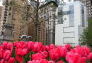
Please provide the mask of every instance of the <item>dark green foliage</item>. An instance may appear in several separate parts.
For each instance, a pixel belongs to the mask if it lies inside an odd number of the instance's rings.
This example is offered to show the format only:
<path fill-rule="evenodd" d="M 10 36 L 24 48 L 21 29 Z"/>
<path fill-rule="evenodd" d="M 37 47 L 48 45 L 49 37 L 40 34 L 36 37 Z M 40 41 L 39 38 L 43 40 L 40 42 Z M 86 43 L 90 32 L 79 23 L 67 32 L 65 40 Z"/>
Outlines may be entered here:
<path fill-rule="evenodd" d="M 29 61 L 31 59 L 32 60 L 31 56 L 32 57 L 31 55 L 35 53 L 33 52 L 29 52 L 28 54 L 24 56 L 25 61 L 24 62 L 24 63 L 28 63 L 26 62 Z"/>
<path fill-rule="evenodd" d="M 82 36 L 81 37 L 81 44 L 83 45 L 87 45 L 92 47 L 92 19 L 89 19 L 88 22 L 88 28 L 85 29 Z"/>

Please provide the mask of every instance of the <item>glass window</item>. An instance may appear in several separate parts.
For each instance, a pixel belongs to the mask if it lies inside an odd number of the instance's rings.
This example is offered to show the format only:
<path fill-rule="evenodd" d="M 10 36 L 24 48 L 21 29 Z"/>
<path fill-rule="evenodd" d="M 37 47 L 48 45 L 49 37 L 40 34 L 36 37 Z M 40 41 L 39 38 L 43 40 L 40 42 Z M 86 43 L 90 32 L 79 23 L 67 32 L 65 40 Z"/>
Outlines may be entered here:
<path fill-rule="evenodd" d="M 69 8 L 70 12 L 69 13 L 69 26 L 74 26 L 74 5 L 70 5 Z"/>
<path fill-rule="evenodd" d="M 82 6 L 81 10 L 82 14 L 81 12 L 82 18 L 82 27 L 86 26 L 85 25 L 84 18 L 84 7 Z"/>
<path fill-rule="evenodd" d="M 63 18 L 61 17 L 57 18 L 59 19 L 58 22 L 58 24 L 63 24 Z"/>

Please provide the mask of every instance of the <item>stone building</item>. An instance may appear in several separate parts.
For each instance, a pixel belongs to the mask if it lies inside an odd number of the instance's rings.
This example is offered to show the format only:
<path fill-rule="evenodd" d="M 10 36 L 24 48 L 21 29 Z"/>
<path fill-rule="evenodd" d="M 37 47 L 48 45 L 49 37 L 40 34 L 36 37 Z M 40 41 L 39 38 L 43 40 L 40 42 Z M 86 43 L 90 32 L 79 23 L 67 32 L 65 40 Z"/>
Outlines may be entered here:
<path fill-rule="evenodd" d="M 88 26 L 88 24 L 87 19 L 88 21 L 86 10 L 87 12 L 86 7 L 87 6 L 83 6 L 85 5 L 79 1 L 75 1 L 77 2 L 69 2 L 65 4 L 62 6 L 62 4 L 58 6 L 58 21 L 62 23 L 61 24 L 57 24 L 56 26 L 55 33 L 55 43 L 56 45 L 60 45 L 71 44 L 73 46 L 80 45 L 81 40 L 81 36 L 83 33 L 85 28 L 86 29 Z"/>
<path fill-rule="evenodd" d="M 34 38 L 35 38 L 35 30 L 34 30 L 35 28 L 34 27 L 35 27 L 34 22 L 35 21 L 35 13 L 34 12 L 36 12 L 34 11 L 34 7 L 32 7 L 33 5 L 31 4 L 32 2 L 31 3 L 28 0 L 15 0 L 14 2 L 15 2 L 15 4 L 12 10 L 13 10 L 13 24 L 14 24 L 14 31 L 13 31 L 13 34 L 14 34 L 14 40 L 17 41 L 20 40 L 19 36 L 21 36 L 21 35 L 29 35 L 30 36 L 31 35 L 33 37 L 33 40 L 35 40 Z M 35 3 L 34 1 L 33 3 Z M 33 26 L 33 27 L 30 27 Z M 33 29 L 31 30 L 31 29 Z M 35 5 L 35 4 L 34 4 Z M 34 35 L 33 35 L 34 34 Z"/>
<path fill-rule="evenodd" d="M 11 12 L 11 8 L 9 4 L 11 0 L 1 0 L 0 3 L 0 13 L 1 11 L 0 20 L 0 41 L 13 41 L 13 37 L 12 39 L 13 35 L 12 33 L 13 29 L 13 25 L 11 20 L 12 19 L 8 17 L 12 16 Z"/>
<path fill-rule="evenodd" d="M 92 0 L 59 0 L 63 2 L 63 3 L 70 2 L 79 1 L 83 3 L 87 8 L 88 17 L 91 18 L 92 16 Z"/>
<path fill-rule="evenodd" d="M 0 31 L 0 41 L 16 41 L 20 40 L 19 36 L 24 35 L 33 35 L 34 39 L 35 38 L 33 34 L 35 34 L 34 30 L 30 31 L 31 28 L 33 29 L 34 28 L 30 26 L 34 26 L 35 25 L 30 25 L 30 24 L 34 23 L 35 19 L 35 17 L 34 19 L 35 15 L 34 11 L 35 13 L 34 8 L 33 6 L 32 8 L 33 4 L 32 6 L 28 0 L 1 0 L 0 3 L 0 13 L 1 11 L 0 18 L 1 18 L 0 21 L 0 28 L 1 26 Z"/>
<path fill-rule="evenodd" d="M 57 5 L 55 1 L 48 1 L 50 2 L 45 2 L 45 4 L 44 4 L 39 7 L 39 12 L 38 10 L 39 14 L 38 12 L 39 16 L 39 21 L 40 23 L 39 28 L 40 28 L 38 32 L 39 37 L 39 41 L 41 41 L 45 43 L 46 44 L 55 43 L 55 23 L 57 19 L 56 18 L 56 13 L 58 5 Z"/>
<path fill-rule="evenodd" d="M 88 17 L 91 18 L 92 18 L 92 0 L 78 0 L 76 1 L 81 1 L 83 3 L 85 3 L 83 4 L 87 7 Z"/>

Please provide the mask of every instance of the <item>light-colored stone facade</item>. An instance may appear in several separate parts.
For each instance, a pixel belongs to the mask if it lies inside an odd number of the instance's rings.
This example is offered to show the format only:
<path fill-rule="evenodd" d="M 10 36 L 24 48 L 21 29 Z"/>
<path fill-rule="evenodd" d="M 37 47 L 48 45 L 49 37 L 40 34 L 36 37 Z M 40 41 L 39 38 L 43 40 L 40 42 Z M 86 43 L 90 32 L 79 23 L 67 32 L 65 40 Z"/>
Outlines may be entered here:
<path fill-rule="evenodd" d="M 92 18 L 92 0 L 78 0 L 76 1 L 80 1 L 87 7 L 88 17 L 91 18 Z"/>
<path fill-rule="evenodd" d="M 0 41 L 12 41 L 13 40 L 12 36 L 13 38 L 12 30 L 13 32 L 13 25 L 11 21 L 11 18 L 9 18 L 11 15 L 11 9 L 9 8 L 11 8 L 9 4 L 11 0 L 1 0 L 0 3 L 1 7 L 0 5 L 1 13 L 0 19 L 1 17 L 0 22 Z"/>
<path fill-rule="evenodd" d="M 59 0 L 64 3 L 67 2 L 65 3 L 70 2 L 79 1 L 84 4 L 87 8 L 87 10 L 88 18 L 92 18 L 92 0 Z"/>
<path fill-rule="evenodd" d="M 61 22 L 61 23 L 56 25 L 55 36 L 55 43 L 56 45 L 60 45 L 71 44 L 73 46 L 80 45 L 81 36 L 83 33 L 84 29 L 88 27 L 88 24 L 87 19 L 88 21 L 86 10 L 87 12 L 86 8 L 87 7 L 83 5 L 80 1 L 75 1 L 77 2 L 73 2 L 67 3 L 62 6 L 62 5 L 63 4 L 59 5 L 58 10 L 59 22 Z M 62 17 L 62 13 L 63 11 L 63 15 Z"/>
<path fill-rule="evenodd" d="M 45 44 L 55 43 L 55 28 L 56 16 L 56 12 L 58 4 L 57 6 L 56 2 L 52 1 L 50 2 L 48 2 L 44 4 L 39 7 L 39 16 L 40 28 L 39 26 L 40 30 L 38 34 L 39 34 L 40 41 L 45 42 Z"/>
<path fill-rule="evenodd" d="M 34 38 L 36 37 L 34 37 L 35 33 L 34 30 L 29 30 L 31 29 L 35 28 L 34 29 L 36 28 L 30 26 L 32 26 L 32 23 L 34 23 L 35 19 L 35 12 L 34 14 L 35 10 L 34 12 L 34 6 L 33 8 L 31 4 L 30 3 L 29 5 L 27 0 L 15 0 L 16 5 L 14 5 L 13 10 L 14 14 L 13 12 L 13 17 L 14 31 L 13 30 L 14 37 L 14 41 L 16 41 L 20 40 L 19 36 L 24 35 L 29 35 L 30 37 L 30 35 Z M 35 25 L 33 25 L 33 26 L 34 26 Z M 32 34 L 32 35 L 31 35 L 31 34 Z M 33 35 L 33 34 L 34 34 L 34 35 Z"/>
<path fill-rule="evenodd" d="M 24 35 L 30 35 L 30 33 L 32 34 L 34 33 L 31 33 L 30 29 L 34 27 L 30 27 L 31 21 L 33 24 L 35 20 L 34 16 L 35 18 L 35 12 L 34 14 L 35 10 L 34 12 L 34 7 L 32 7 L 32 5 L 28 3 L 28 0 L 3 0 L 5 1 L 2 0 L 2 6 L 1 3 L 0 4 L 1 5 L 0 8 L 1 15 L 0 16 L 1 17 L 0 22 L 0 28 L 1 26 L 0 31 L 0 35 L 1 41 L 16 41 L 20 40 L 19 36 Z"/>

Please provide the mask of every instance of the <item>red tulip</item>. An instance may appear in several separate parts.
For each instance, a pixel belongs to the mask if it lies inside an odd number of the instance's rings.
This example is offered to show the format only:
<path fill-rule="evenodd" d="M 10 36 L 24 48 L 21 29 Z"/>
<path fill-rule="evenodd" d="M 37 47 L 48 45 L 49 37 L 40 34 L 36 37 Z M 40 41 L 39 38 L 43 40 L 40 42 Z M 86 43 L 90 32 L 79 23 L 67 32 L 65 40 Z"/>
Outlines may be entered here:
<path fill-rule="evenodd" d="M 11 54 L 10 50 L 7 50 L 3 53 L 3 57 L 6 61 L 7 60 L 11 57 Z"/>
<path fill-rule="evenodd" d="M 43 55 L 40 53 L 35 53 L 37 54 L 32 54 L 32 60 L 36 60 L 45 59 Z"/>
<path fill-rule="evenodd" d="M 50 44 L 49 46 L 49 50 L 56 48 L 57 47 L 53 44 Z"/>
<path fill-rule="evenodd" d="M 43 50 L 43 44 L 40 42 L 35 42 L 35 43 L 32 50 L 34 52 L 39 52 Z"/>
<path fill-rule="evenodd" d="M 59 55 L 61 56 L 59 57 L 65 57 L 68 51 L 67 48 L 63 47 L 58 47 L 59 51 L 60 51 Z"/>
<path fill-rule="evenodd" d="M 48 61 L 48 63 L 56 63 L 53 61 Z"/>
<path fill-rule="evenodd" d="M 79 63 L 86 63 L 87 59 L 86 57 L 81 57 L 81 62 Z"/>
<path fill-rule="evenodd" d="M 41 59 L 40 62 L 41 63 L 47 63 L 49 62 L 45 59 Z"/>
<path fill-rule="evenodd" d="M 27 46 L 27 42 L 26 42 L 20 41 L 22 42 L 15 42 L 14 45 L 16 48 L 26 48 Z"/>
<path fill-rule="evenodd" d="M 24 49 L 19 48 L 17 49 L 16 50 L 16 55 L 20 55 L 23 56 L 27 54 L 28 53 L 28 49 L 24 48 Z"/>
<path fill-rule="evenodd" d="M 86 63 L 86 58 L 82 57 L 80 57 L 82 56 L 77 53 L 72 52 L 68 52 L 66 56 L 66 61 L 67 59 L 68 63 Z"/>
<path fill-rule="evenodd" d="M 59 61 L 55 62 L 57 63 L 65 63 L 61 60 Z"/>
<path fill-rule="evenodd" d="M 0 63 L 4 63 L 4 59 L 2 59 L 1 58 Z"/>
<path fill-rule="evenodd" d="M 33 61 L 29 61 L 26 63 L 40 63 L 40 60 L 31 60 Z"/>
<path fill-rule="evenodd" d="M 70 51 L 72 46 L 69 44 L 67 44 L 63 47 L 67 48 L 68 51 Z"/>
<path fill-rule="evenodd" d="M 15 59 L 11 57 L 10 58 L 8 62 L 9 63 L 15 63 Z"/>
<path fill-rule="evenodd" d="M 11 51 L 12 53 L 13 47 L 13 43 L 10 43 L 10 41 L 7 45 L 7 49 Z"/>
<path fill-rule="evenodd" d="M 3 42 L 3 44 L 2 44 L 4 47 L 5 50 L 7 47 L 8 42 Z"/>
<path fill-rule="evenodd" d="M 34 42 L 31 41 L 26 44 L 29 46 L 27 46 L 30 51 L 33 49 L 35 42 Z"/>
<path fill-rule="evenodd" d="M 58 48 L 54 48 L 56 49 L 52 49 L 49 51 L 49 55 L 51 59 L 55 61 L 59 59 L 60 57 L 60 52 Z"/>
<path fill-rule="evenodd" d="M 28 57 L 26 56 L 30 56 L 31 58 L 31 60 L 26 62 L 29 63 L 63 63 L 65 62 L 61 60 L 62 58 L 66 59 L 65 63 L 67 61 L 69 63 L 86 63 L 88 61 L 91 63 L 92 59 L 92 53 L 90 49 L 86 46 L 77 46 L 73 48 L 70 47 L 72 46 L 68 44 L 64 46 L 56 46 L 53 44 L 48 45 L 44 45 L 40 42 L 31 42 L 33 41 L 25 42 L 21 41 L 19 42 L 13 42 L 15 43 L 8 42 L 4 42 L 1 44 L 0 45 L 0 63 L 15 63 L 17 61 L 20 63 L 24 63 L 24 62 Z M 29 55 L 30 52 L 32 52 L 36 54 Z M 49 61 L 47 60 L 48 58 L 49 60 Z"/>
<path fill-rule="evenodd" d="M 87 57 L 88 54 L 89 56 L 90 50 L 87 46 L 84 46 L 80 47 L 74 48 L 75 52 L 79 54 L 83 57 Z"/>
<path fill-rule="evenodd" d="M 88 55 L 87 59 L 88 57 L 88 60 L 92 61 L 92 52 Z"/>
<path fill-rule="evenodd" d="M 15 57 L 16 59 L 19 63 L 23 63 L 23 61 L 24 61 L 22 56 L 17 56 Z"/>
<path fill-rule="evenodd" d="M 43 52 L 39 52 L 44 56 L 42 57 L 46 58 L 48 57 L 48 52 L 44 51 Z"/>
<path fill-rule="evenodd" d="M 0 58 L 3 58 L 4 51 L 1 47 L 0 52 Z"/>

